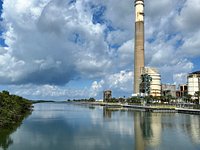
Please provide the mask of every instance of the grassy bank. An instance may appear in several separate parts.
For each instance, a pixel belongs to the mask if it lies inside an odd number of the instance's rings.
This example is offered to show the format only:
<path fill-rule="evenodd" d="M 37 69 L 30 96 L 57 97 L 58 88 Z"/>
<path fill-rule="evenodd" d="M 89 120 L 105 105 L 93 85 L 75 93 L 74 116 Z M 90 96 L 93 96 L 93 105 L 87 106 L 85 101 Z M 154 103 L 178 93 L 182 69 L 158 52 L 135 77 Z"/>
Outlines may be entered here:
<path fill-rule="evenodd" d="M 15 126 L 20 123 L 27 114 L 31 112 L 32 104 L 30 101 L 19 96 L 14 95 L 10 95 L 9 92 L 5 91 L 1 91 L 3 92 L 0 92 L 0 128 L 11 128 L 14 126 Z"/>
<path fill-rule="evenodd" d="M 194 109 L 200 109 L 200 105 L 196 105 L 195 104 Z"/>

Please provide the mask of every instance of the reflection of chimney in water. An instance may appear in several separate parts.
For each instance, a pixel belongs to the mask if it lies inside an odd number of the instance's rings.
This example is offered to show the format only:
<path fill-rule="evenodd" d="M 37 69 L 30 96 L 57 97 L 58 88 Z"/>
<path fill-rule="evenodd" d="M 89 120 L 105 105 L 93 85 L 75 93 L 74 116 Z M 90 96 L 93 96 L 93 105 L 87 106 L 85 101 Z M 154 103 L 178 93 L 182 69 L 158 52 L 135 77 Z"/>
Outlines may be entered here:
<path fill-rule="evenodd" d="M 145 144 L 142 130 L 141 125 L 141 117 L 142 117 L 144 116 L 140 116 L 144 113 L 136 112 L 135 111 L 134 120 L 134 126 L 135 142 L 135 149 L 138 150 L 144 150 L 145 148 Z"/>
<path fill-rule="evenodd" d="M 161 124 L 161 120 L 162 114 L 154 114 L 150 113 L 136 112 L 134 116 L 134 122 L 135 140 L 135 149 L 140 150 L 144 150 L 147 146 L 156 147 L 159 145 L 160 145 L 161 133 L 162 128 Z"/>

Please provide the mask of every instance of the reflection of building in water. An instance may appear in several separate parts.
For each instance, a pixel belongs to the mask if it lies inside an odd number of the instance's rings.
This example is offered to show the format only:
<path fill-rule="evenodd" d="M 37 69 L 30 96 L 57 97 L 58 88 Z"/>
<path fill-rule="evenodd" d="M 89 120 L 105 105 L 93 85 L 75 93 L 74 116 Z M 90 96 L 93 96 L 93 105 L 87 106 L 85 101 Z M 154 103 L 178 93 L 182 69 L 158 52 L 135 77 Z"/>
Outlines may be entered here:
<path fill-rule="evenodd" d="M 135 141 L 135 149 L 138 150 L 143 150 L 148 146 L 152 146 L 154 147 L 159 145 L 161 143 L 159 143 L 161 136 L 161 129 L 162 131 L 161 124 L 161 114 L 148 113 L 138 112 L 136 112 L 134 117 Z"/>
<path fill-rule="evenodd" d="M 158 146 L 160 143 L 161 134 L 162 130 L 161 121 L 161 115 L 163 114 L 159 114 L 153 113 L 151 116 L 151 122 L 152 136 L 150 140 L 151 141 L 150 144 L 152 146 Z"/>
<path fill-rule="evenodd" d="M 111 118 L 112 116 L 112 110 L 108 109 L 110 108 L 104 107 L 103 108 L 103 117 L 106 118 Z"/>
<path fill-rule="evenodd" d="M 112 95 L 112 91 L 111 90 L 107 90 L 103 92 L 103 101 L 105 102 L 109 102 L 110 99 L 111 101 Z"/>
<path fill-rule="evenodd" d="M 190 123 L 191 127 L 190 126 L 191 132 L 191 134 L 190 132 L 193 141 L 194 143 L 199 144 L 200 142 L 200 129 L 199 131 L 200 127 L 200 120 L 199 116 L 195 116 L 191 115 L 190 119 Z"/>

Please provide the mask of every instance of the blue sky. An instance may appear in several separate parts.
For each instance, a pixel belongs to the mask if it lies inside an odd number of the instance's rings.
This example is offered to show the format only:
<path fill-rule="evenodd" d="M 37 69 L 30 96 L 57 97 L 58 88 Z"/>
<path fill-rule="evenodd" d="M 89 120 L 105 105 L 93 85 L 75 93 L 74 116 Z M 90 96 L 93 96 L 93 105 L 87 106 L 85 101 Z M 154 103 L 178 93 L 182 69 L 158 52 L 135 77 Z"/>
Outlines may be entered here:
<path fill-rule="evenodd" d="M 5 46 L 4 39 L 0 37 L 0 44 L 1 46 Z M 2 1 L 0 1 L 0 16 L 2 13 Z M 0 36 L 2 36 L 3 28 L 1 26 L 0 31 Z M 0 22 L 2 20 L 1 16 L 0 18 Z"/>
<path fill-rule="evenodd" d="M 28 1 L 16 0 L 4 0 L 0 7 L 1 11 L 0 50 L 0 89 L 9 90 L 11 93 L 16 94 L 32 99 L 52 99 L 57 100 L 64 99 L 85 98 L 94 97 L 98 99 L 102 99 L 102 91 L 106 89 L 112 89 L 114 97 L 129 96 L 133 93 L 133 79 L 134 17 L 134 1 L 126 0 L 122 1 L 118 0 L 59 0 L 32 0 Z M 188 73 L 193 71 L 200 70 L 200 27 L 199 29 L 200 22 L 199 18 L 200 2 L 197 0 L 155 0 L 153 1 L 145 1 L 145 60 L 146 66 L 156 67 L 160 72 L 162 79 L 162 83 L 173 83 L 175 84 L 186 83 L 186 78 Z"/>

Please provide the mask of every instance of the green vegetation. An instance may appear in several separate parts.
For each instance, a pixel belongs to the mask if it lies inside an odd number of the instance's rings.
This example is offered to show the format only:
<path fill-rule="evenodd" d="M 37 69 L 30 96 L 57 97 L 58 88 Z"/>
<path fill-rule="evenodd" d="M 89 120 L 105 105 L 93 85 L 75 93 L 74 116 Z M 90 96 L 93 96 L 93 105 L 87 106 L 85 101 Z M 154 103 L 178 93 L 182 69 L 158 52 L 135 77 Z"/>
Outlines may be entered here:
<path fill-rule="evenodd" d="M 195 104 L 194 109 L 200 109 L 200 105 L 196 105 Z"/>
<path fill-rule="evenodd" d="M 21 122 L 26 115 L 31 112 L 32 104 L 30 101 L 19 96 L 14 95 L 10 95 L 8 91 L 3 91 L 1 92 L 0 93 L 0 128 L 12 128 Z"/>
<path fill-rule="evenodd" d="M 68 100 L 70 99 L 66 100 L 69 102 L 73 101 L 74 102 L 93 102 L 97 101 L 93 98 L 88 98 L 90 99 L 80 99 Z"/>
<path fill-rule="evenodd" d="M 50 100 L 33 100 L 31 101 L 33 104 L 40 103 L 54 103 L 56 101 Z"/>
<path fill-rule="evenodd" d="M 18 126 L 13 126 L 12 129 L 1 129 L 0 132 L 0 148 L 4 149 L 2 150 L 7 150 L 9 146 L 13 144 L 13 141 L 10 135 L 14 132 L 15 132 Z"/>
<path fill-rule="evenodd" d="M 196 102 L 198 104 L 200 104 L 200 91 L 196 91 L 198 92 L 195 92 Z"/>
<path fill-rule="evenodd" d="M 175 107 L 177 105 L 184 105 L 182 106 L 191 108 L 200 109 L 199 101 L 200 97 L 200 92 L 196 92 L 195 95 L 195 99 L 190 95 L 186 95 L 181 98 L 176 98 L 170 95 L 162 96 L 151 96 L 139 97 L 139 96 L 124 98 L 126 97 L 120 98 L 111 98 L 106 101 L 106 102 L 111 103 L 126 103 L 130 105 L 149 105 L 159 107 L 163 107 L 167 106 L 168 107 L 170 106 Z"/>

